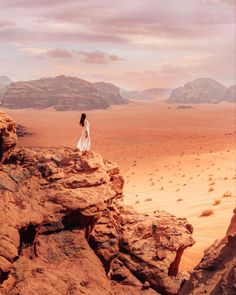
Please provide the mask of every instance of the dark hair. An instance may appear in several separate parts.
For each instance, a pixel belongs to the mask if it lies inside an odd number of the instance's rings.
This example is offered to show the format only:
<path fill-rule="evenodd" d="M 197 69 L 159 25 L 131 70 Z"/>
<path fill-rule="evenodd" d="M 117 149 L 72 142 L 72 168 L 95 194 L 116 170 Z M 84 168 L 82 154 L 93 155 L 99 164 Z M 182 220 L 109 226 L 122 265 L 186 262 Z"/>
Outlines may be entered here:
<path fill-rule="evenodd" d="M 82 113 L 81 116 L 80 121 L 80 125 L 84 127 L 84 122 L 86 118 L 86 114 L 84 113 Z"/>

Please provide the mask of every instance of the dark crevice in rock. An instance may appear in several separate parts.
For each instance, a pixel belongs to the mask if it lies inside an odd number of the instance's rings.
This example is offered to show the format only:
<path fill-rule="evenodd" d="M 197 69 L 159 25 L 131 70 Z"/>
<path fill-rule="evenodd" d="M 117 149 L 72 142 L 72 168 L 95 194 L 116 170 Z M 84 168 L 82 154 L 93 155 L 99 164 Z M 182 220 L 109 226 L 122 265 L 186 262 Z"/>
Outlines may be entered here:
<path fill-rule="evenodd" d="M 102 256 L 97 253 L 97 249 L 99 248 L 99 244 L 95 241 L 93 240 L 95 239 L 91 239 L 91 237 L 88 238 L 88 243 L 90 247 L 91 247 L 95 254 L 96 255 L 97 255 L 101 262 L 103 266 L 106 273 L 107 274 L 109 273 L 111 266 L 112 258 L 110 261 L 106 261 Z"/>
<path fill-rule="evenodd" d="M 19 230 L 20 238 L 20 251 L 21 253 L 21 249 L 26 246 L 30 246 L 33 245 L 34 242 L 36 237 L 37 231 L 37 225 L 30 224 L 26 227 L 24 227 Z"/>
<path fill-rule="evenodd" d="M 0 284 L 2 284 L 6 279 L 7 281 L 10 271 L 8 272 L 4 272 L 0 271 Z"/>
<path fill-rule="evenodd" d="M 38 229 L 38 234 L 44 235 L 48 235 L 59 232 L 65 229 L 65 228 L 61 221 L 51 221 L 46 223 L 45 223 L 39 226 Z"/>
<path fill-rule="evenodd" d="M 183 252 L 184 252 L 184 248 L 180 248 L 176 253 L 176 255 L 175 259 L 171 264 L 169 268 L 169 270 L 168 275 L 171 276 L 177 276 L 179 268 L 179 266 Z"/>
<path fill-rule="evenodd" d="M 80 211 L 72 211 L 63 217 L 62 221 L 61 221 L 65 229 L 70 229 L 74 227 L 77 227 L 83 229 L 83 228 L 87 228 L 93 224 L 94 222 L 94 216 L 86 216 L 82 215 Z"/>

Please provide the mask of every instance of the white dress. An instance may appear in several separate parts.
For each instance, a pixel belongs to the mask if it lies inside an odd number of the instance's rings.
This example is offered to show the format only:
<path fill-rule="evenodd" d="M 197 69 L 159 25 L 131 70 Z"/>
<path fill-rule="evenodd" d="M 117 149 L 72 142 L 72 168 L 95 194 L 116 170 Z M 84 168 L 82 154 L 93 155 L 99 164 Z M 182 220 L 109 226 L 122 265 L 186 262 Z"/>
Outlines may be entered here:
<path fill-rule="evenodd" d="M 84 127 L 82 129 L 82 133 L 80 138 L 77 144 L 77 149 L 81 151 L 89 151 L 90 149 L 90 144 L 91 146 L 90 140 L 90 136 L 89 123 L 86 119 L 84 122 Z M 86 135 L 86 130 L 87 132 L 87 138 Z"/>

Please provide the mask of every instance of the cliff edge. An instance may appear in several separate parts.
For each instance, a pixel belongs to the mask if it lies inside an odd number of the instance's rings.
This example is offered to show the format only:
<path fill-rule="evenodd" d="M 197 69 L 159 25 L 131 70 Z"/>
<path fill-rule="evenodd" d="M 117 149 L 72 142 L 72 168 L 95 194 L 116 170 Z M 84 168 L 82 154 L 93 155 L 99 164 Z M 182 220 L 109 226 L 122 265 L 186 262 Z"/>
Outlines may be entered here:
<path fill-rule="evenodd" d="M 66 294 L 70 295 L 83 294 L 95 295 L 138 294 L 177 294 L 183 281 L 183 277 L 179 272 L 178 267 L 185 248 L 193 245 L 194 241 L 191 235 L 192 227 L 185 218 L 178 218 L 168 213 L 161 211 L 156 211 L 152 214 L 142 214 L 135 212 L 132 208 L 124 206 L 122 200 L 122 190 L 124 182 L 117 165 L 104 159 L 99 154 L 92 152 L 83 155 L 69 148 L 15 148 L 11 147 L 5 148 L 7 154 L 0 166 L 0 294 L 15 295 L 37 294 L 50 295 Z M 6 122 L 2 119 L 6 114 L 0 113 L 2 128 L 11 122 L 10 117 Z M 11 136 L 16 139 L 15 128 L 11 128 Z M 6 145 L 2 138 L 0 148 Z"/>

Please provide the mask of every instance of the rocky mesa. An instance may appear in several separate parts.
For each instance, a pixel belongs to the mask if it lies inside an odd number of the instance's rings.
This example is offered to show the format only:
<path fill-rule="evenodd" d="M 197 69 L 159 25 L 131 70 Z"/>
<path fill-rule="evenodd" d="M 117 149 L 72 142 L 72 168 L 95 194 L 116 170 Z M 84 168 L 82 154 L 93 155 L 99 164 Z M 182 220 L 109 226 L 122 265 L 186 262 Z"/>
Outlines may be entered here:
<path fill-rule="evenodd" d="M 8 127 L 16 125 L 6 114 L 1 113 L 1 140 L 2 162 L 0 169 L 0 294 L 17 295 L 36 294 L 51 295 L 66 294 L 70 295 L 85 294 L 107 295 L 142 294 L 152 295 L 157 294 L 177 294 L 183 282 L 183 277 L 178 268 L 184 249 L 194 244 L 192 236 L 192 227 L 185 218 L 178 218 L 168 213 L 161 211 L 156 211 L 151 214 L 142 214 L 135 212 L 132 208 L 124 206 L 122 200 L 122 190 L 124 182 L 117 165 L 104 159 L 99 154 L 92 152 L 83 155 L 69 148 L 13 148 L 16 143 L 16 129 Z M 8 130 L 6 135 L 2 130 Z"/>
<path fill-rule="evenodd" d="M 226 90 L 226 87 L 218 82 L 210 78 L 201 78 L 187 83 L 183 86 L 185 87 L 180 87 L 172 91 L 169 97 L 168 102 L 173 103 L 190 103 L 194 104 L 199 103 L 217 103 L 223 100 L 224 95 Z"/>
<path fill-rule="evenodd" d="M 236 85 L 232 85 L 234 86 L 229 87 L 226 91 L 224 95 L 224 100 L 230 102 L 236 102 Z"/>
<path fill-rule="evenodd" d="M 4 94 L 2 101 L 3 106 L 10 108 L 35 108 L 40 109 L 53 107 L 57 110 L 79 110 L 102 109 L 107 108 L 111 105 L 125 103 L 125 100 L 117 92 L 117 87 L 109 85 L 94 84 L 76 77 L 59 76 L 52 78 L 44 78 L 37 80 L 13 83 L 9 86 Z"/>

